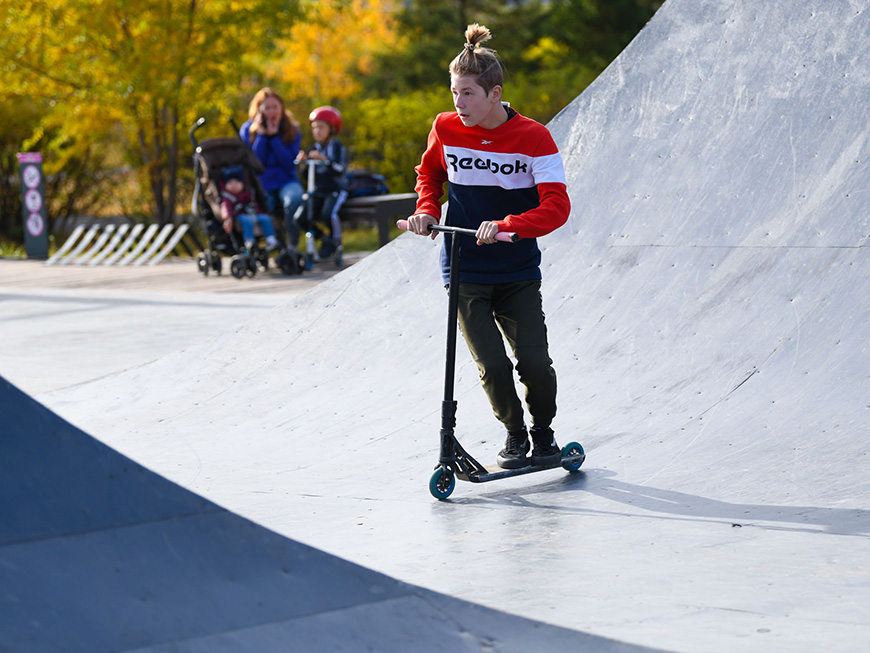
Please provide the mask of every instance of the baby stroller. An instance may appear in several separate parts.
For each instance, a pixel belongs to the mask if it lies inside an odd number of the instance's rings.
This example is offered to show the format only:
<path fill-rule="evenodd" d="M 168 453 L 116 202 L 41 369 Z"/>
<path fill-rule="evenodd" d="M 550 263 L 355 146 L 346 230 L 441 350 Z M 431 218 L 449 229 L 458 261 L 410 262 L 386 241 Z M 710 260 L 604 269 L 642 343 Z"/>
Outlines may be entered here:
<path fill-rule="evenodd" d="M 237 224 L 229 235 L 224 229 L 220 218 L 221 192 L 221 171 L 230 166 L 241 166 L 244 170 L 246 184 L 252 191 L 259 204 L 266 207 L 266 198 L 258 177 L 263 171 L 262 165 L 249 147 L 237 137 L 220 137 L 205 139 L 199 142 L 195 139 L 195 131 L 205 124 L 205 118 L 200 118 L 190 130 L 189 135 L 194 147 L 194 172 L 196 183 L 191 209 L 202 221 L 207 241 L 207 248 L 197 256 L 197 268 L 201 274 L 208 275 L 210 271 L 220 274 L 222 270 L 222 256 L 230 257 L 230 272 L 235 278 L 254 277 L 259 269 L 268 270 L 269 259 L 259 227 L 255 226 L 256 241 L 254 246 L 249 252 L 245 251 L 243 236 Z M 284 250 L 274 261 L 285 274 L 298 274 L 304 267 L 301 257 L 293 256 Z"/>

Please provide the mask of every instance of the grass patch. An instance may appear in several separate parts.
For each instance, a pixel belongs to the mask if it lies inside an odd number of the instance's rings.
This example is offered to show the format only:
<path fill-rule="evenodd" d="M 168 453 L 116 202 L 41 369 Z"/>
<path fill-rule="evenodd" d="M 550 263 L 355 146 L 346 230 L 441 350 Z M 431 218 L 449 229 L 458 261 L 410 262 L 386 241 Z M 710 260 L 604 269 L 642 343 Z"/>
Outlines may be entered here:
<path fill-rule="evenodd" d="M 343 228 L 342 233 L 342 244 L 345 252 L 370 252 L 378 249 L 380 244 L 377 226 L 360 226 L 351 228 Z M 402 233 L 395 225 L 391 225 L 389 233 L 389 239 L 392 240 Z"/>

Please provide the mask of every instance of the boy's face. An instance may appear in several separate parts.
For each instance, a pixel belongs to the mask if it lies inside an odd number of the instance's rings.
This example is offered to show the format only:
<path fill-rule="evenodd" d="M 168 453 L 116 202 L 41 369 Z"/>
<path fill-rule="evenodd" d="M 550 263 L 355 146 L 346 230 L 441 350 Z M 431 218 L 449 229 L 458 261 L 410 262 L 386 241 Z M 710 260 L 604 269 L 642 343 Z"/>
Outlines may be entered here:
<path fill-rule="evenodd" d="M 311 122 L 312 135 L 316 142 L 321 143 L 325 142 L 329 138 L 331 131 L 330 125 L 325 121 L 319 120 L 315 120 Z"/>
<path fill-rule="evenodd" d="M 463 124 L 468 127 L 477 126 L 488 128 L 495 126 L 494 121 L 500 124 L 501 120 L 495 120 L 495 114 L 501 107 L 501 86 L 495 86 L 488 94 L 479 84 L 476 76 L 451 76 L 451 89 L 455 108 Z"/>
<path fill-rule="evenodd" d="M 243 191 L 245 186 L 242 180 L 236 178 L 232 178 L 225 182 L 225 189 L 231 193 L 239 193 Z"/>

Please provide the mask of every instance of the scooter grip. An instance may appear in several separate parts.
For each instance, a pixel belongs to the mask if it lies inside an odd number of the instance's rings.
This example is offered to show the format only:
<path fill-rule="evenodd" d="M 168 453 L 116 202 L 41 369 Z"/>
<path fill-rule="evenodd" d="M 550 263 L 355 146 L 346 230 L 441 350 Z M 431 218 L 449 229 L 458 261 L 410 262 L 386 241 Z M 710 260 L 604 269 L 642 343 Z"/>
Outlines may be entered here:
<path fill-rule="evenodd" d="M 516 233 L 510 232 L 498 232 L 495 237 L 496 241 L 509 242 L 517 242 L 519 238 Z M 445 228 L 438 229 L 438 231 L 444 231 L 448 232 L 453 231 L 470 235 L 474 234 L 474 230 L 469 229 L 451 228 L 447 227 Z M 409 224 L 407 219 L 399 219 L 396 223 L 397 228 L 404 230 L 409 230 Z"/>

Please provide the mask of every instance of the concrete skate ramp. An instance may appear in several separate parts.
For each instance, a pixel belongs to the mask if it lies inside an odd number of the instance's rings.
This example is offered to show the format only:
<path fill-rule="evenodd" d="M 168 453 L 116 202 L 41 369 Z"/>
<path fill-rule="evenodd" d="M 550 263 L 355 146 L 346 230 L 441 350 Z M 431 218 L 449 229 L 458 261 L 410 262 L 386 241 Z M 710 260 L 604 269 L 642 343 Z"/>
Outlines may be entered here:
<path fill-rule="evenodd" d="M 0 651 L 327 651 L 422 651 L 539 650 L 542 642 L 547 650 L 639 651 L 643 649 L 515 617 L 400 582 L 283 537 L 227 511 L 158 476 L 93 439 L 0 378 L 0 412 L 5 416 L 0 448 L 0 588 Z"/>
<path fill-rule="evenodd" d="M 544 299 L 560 392 L 557 438 L 583 442 L 589 457 L 578 475 L 557 470 L 486 485 L 459 484 L 449 502 L 434 502 L 425 486 L 437 460 L 446 300 L 436 269 L 439 243 L 408 235 L 258 322 L 135 371 L 44 397 L 51 407 L 138 462 L 259 524 L 392 577 L 523 616 L 626 641 L 682 651 L 861 650 L 870 639 L 868 431 L 870 427 L 870 263 L 866 246 L 870 217 L 870 1 L 669 0 L 615 63 L 551 124 L 566 161 L 573 211 L 569 225 L 544 239 Z M 460 346 L 457 378 L 459 439 L 479 459 L 491 463 L 504 437 L 491 416 L 466 351 Z"/>

